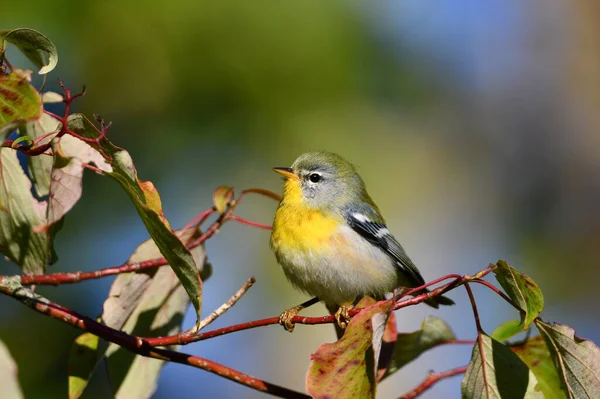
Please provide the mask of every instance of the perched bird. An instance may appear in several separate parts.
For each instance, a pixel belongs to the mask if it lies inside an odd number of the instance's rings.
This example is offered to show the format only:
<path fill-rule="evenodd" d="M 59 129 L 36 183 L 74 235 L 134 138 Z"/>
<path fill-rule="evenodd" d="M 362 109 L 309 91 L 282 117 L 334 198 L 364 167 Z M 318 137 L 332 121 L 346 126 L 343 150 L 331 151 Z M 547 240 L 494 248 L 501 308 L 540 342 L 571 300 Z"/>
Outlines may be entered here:
<path fill-rule="evenodd" d="M 333 315 L 334 311 L 338 326 L 344 329 L 349 319 L 348 312 L 362 297 L 367 295 L 379 299 L 398 288 L 413 288 L 426 284 L 419 271 L 386 226 L 378 208 L 368 194 L 363 181 L 352 164 L 336 154 L 325 152 L 310 152 L 302 155 L 289 167 L 278 167 L 273 170 L 285 177 L 283 196 L 275 215 L 270 245 L 288 280 L 297 288 L 316 297 L 300 305 L 287 310 L 280 315 L 280 323 L 289 331 L 293 330 L 292 318 L 302 309 L 322 300 Z M 450 305 L 455 302 L 445 297 L 439 296 L 428 299 L 427 304 L 437 308 L 439 304 Z"/>

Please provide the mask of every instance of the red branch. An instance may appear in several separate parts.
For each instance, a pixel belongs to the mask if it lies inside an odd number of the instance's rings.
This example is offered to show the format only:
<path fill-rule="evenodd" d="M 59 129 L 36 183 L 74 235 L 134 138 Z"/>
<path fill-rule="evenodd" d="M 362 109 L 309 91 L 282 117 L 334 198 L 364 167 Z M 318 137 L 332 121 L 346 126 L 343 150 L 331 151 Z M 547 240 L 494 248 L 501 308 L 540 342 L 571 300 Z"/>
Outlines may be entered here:
<path fill-rule="evenodd" d="M 130 263 L 89 272 L 56 273 L 41 275 L 24 275 L 20 276 L 22 285 L 55 285 L 75 283 L 85 280 L 95 279 L 130 272 L 136 272 L 147 269 L 168 265 L 168 263 L 165 258 L 158 258 L 135 263 Z M 227 220 L 227 218 L 219 218 L 201 235 L 196 239 L 186 244 L 187 249 L 191 249 L 196 247 L 212 237 Z M 205 222 L 208 217 L 213 213 L 213 209 L 211 208 L 197 215 L 192 222 L 197 221 L 196 227 Z M 194 223 L 190 223 L 186 228 L 192 228 Z"/>
<path fill-rule="evenodd" d="M 239 223 L 248 225 L 254 227 L 261 228 L 259 229 L 271 230 L 273 226 L 252 221 L 233 215 L 231 215 L 228 219 Z"/>
<path fill-rule="evenodd" d="M 309 398 L 308 395 L 273 384 L 204 358 L 164 349 L 154 348 L 148 344 L 145 340 L 111 328 L 96 321 L 64 307 L 53 303 L 46 299 L 21 286 L 13 280 L 8 282 L 8 278 L 0 279 L 0 292 L 10 296 L 25 304 L 34 310 L 88 332 L 142 356 L 164 360 L 191 366 L 208 371 L 240 384 L 265 393 L 286 398 Z"/>
<path fill-rule="evenodd" d="M 189 332 L 186 332 L 171 336 L 157 338 L 153 337 L 143 338 L 147 343 L 152 346 L 182 345 L 213 338 L 235 332 L 266 326 L 279 324 L 279 316 L 242 323 L 206 332 L 194 334 Z M 471 281 L 475 277 L 467 275 L 463 276 L 457 275 L 448 275 L 425 285 L 424 287 L 446 279 L 453 279 L 455 280 L 431 291 L 406 299 L 402 299 L 395 304 L 393 310 L 395 310 L 414 305 L 424 302 L 433 297 L 440 295 L 453 288 Z M 333 323 L 336 320 L 334 316 L 309 317 L 299 316 L 294 316 L 291 321 L 295 324 L 300 324 L 309 325 Z M 482 277 L 490 273 L 494 269 L 489 267 L 476 274 L 477 278 Z M 350 316 L 354 316 L 363 309 L 354 309 L 349 312 Z M 422 286 L 414 290 L 416 291 L 423 290 Z"/>
<path fill-rule="evenodd" d="M 466 373 L 467 366 L 460 367 L 443 372 L 429 374 L 419 385 L 409 392 L 401 396 L 399 399 L 415 399 L 431 387 L 440 380 L 458 375 Z"/>
<path fill-rule="evenodd" d="M 519 312 L 526 313 L 526 312 L 509 297 L 492 284 L 484 280 L 480 279 L 475 279 L 471 281 L 485 286 L 493 291 L 500 296 L 507 302 L 512 305 L 515 309 L 519 311 Z"/>

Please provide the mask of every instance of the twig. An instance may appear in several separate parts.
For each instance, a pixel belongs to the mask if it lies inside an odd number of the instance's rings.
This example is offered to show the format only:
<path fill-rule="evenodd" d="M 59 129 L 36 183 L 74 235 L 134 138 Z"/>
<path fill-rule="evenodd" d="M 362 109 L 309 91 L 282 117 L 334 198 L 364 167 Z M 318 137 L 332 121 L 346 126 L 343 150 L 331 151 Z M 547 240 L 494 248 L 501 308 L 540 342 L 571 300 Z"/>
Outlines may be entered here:
<path fill-rule="evenodd" d="M 243 296 L 256 281 L 254 277 L 252 277 L 246 281 L 246 282 L 238 291 L 225 302 L 199 323 L 199 330 L 201 330 L 210 324 L 232 307 L 236 304 L 239 299 Z"/>
<path fill-rule="evenodd" d="M 58 305 L 20 285 L 17 279 L 2 277 L 0 281 L 0 292 L 16 299 L 36 311 L 62 321 L 75 327 L 88 332 L 142 356 L 164 360 L 191 366 L 208 371 L 235 382 L 265 393 L 286 398 L 309 398 L 309 396 L 265 381 L 204 358 L 164 349 L 154 348 L 148 344 L 145 340 L 108 327 L 62 306 Z"/>
<path fill-rule="evenodd" d="M 415 399 L 431 387 L 440 380 L 458 375 L 466 373 L 467 366 L 460 367 L 443 372 L 429 374 L 419 385 L 412 390 L 401 396 L 399 399 Z"/>
<path fill-rule="evenodd" d="M 475 321 L 478 334 L 479 335 L 484 332 L 481 326 L 479 315 L 476 304 L 474 296 L 469 284 L 465 281 L 464 286 L 465 288 L 469 297 L 471 303 Z"/>
<path fill-rule="evenodd" d="M 242 190 L 241 194 L 237 202 L 239 202 L 245 195 L 250 194 L 256 194 L 268 197 L 274 200 L 279 202 L 282 198 L 281 195 L 270 190 L 265 189 L 261 188 L 252 188 L 248 189 Z"/>
<path fill-rule="evenodd" d="M 248 225 L 250 226 L 259 228 L 267 230 L 271 230 L 273 226 L 252 221 L 233 215 L 232 215 L 227 218 L 230 220 L 235 221 L 239 223 Z"/>
<path fill-rule="evenodd" d="M 493 291 L 500 296 L 507 302 L 520 312 L 525 313 L 527 313 L 509 297 L 507 295 L 492 284 L 484 280 L 480 279 L 475 279 L 471 281 L 485 286 Z"/>
<path fill-rule="evenodd" d="M 236 332 L 266 326 L 279 324 L 279 316 L 243 323 L 192 335 L 184 333 L 171 336 L 155 338 L 144 338 L 151 346 L 163 346 L 179 344 L 184 345 L 194 342 L 201 341 Z M 453 279 L 455 280 L 429 292 L 418 295 L 411 298 L 403 299 L 395 304 L 393 310 L 397 310 L 406 307 L 416 305 L 436 296 L 441 295 L 447 291 L 467 282 L 473 277 L 469 275 L 464 276 L 456 275 L 448 275 L 425 285 L 427 286 L 446 279 Z M 291 319 L 292 323 L 308 325 L 325 324 L 333 323 L 335 320 L 334 316 L 309 317 L 301 316 L 296 316 Z M 477 275 L 484 276 L 493 270 L 488 267 L 481 272 Z M 355 308 L 348 313 L 352 317 L 362 310 Z M 422 290 L 423 286 L 415 289 L 417 291 Z"/>
<path fill-rule="evenodd" d="M 56 273 L 41 275 L 26 275 L 18 276 L 22 285 L 55 285 L 76 283 L 85 280 L 95 279 L 119 274 L 123 273 L 136 272 L 147 269 L 168 265 L 168 263 L 165 258 L 158 258 L 139 262 L 120 265 L 89 272 Z M 185 244 L 188 249 L 193 249 L 207 240 L 227 221 L 223 218 L 219 218 L 204 233 L 194 240 Z M 194 219 L 198 219 L 199 223 L 203 223 L 212 212 L 212 208 L 203 212 Z"/>

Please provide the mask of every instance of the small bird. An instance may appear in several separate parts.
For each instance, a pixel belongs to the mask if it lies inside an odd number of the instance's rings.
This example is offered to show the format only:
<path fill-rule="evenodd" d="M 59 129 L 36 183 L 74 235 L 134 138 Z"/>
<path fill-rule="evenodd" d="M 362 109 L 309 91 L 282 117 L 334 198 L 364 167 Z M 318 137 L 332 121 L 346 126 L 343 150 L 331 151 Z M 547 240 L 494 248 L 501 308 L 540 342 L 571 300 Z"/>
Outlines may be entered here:
<path fill-rule="evenodd" d="M 297 288 L 315 297 L 307 302 L 284 311 L 278 320 L 288 331 L 292 331 L 294 326 L 291 320 L 302 309 L 322 300 L 333 315 L 342 331 L 349 320 L 349 311 L 365 295 L 379 299 L 399 288 L 413 288 L 426 284 L 420 272 L 388 229 L 379 210 L 367 192 L 363 181 L 352 164 L 336 154 L 327 152 L 310 152 L 302 155 L 289 167 L 277 167 L 273 170 L 285 177 L 283 196 L 275 215 L 270 243 L 272 249 L 288 280 Z M 440 304 L 449 305 L 455 304 L 451 299 L 441 296 L 430 298 L 426 303 L 436 308 Z"/>

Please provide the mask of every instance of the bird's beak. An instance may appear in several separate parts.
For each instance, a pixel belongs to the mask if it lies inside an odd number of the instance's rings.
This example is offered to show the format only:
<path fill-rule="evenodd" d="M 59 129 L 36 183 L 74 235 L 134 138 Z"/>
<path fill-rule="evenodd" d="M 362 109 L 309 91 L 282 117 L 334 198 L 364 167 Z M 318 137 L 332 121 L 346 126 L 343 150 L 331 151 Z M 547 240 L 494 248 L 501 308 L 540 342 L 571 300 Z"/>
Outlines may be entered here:
<path fill-rule="evenodd" d="M 273 168 L 273 170 L 278 173 L 285 177 L 286 179 L 290 179 L 300 181 L 300 180 L 299 176 L 295 173 L 294 172 L 292 168 L 284 167 L 277 167 Z"/>

